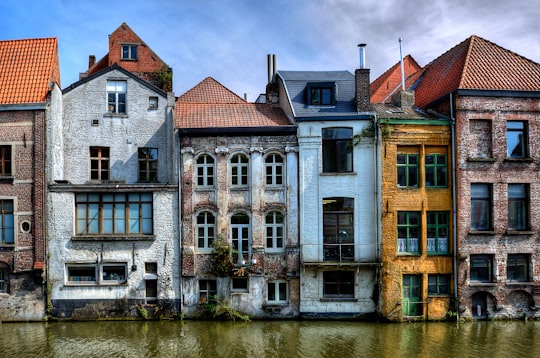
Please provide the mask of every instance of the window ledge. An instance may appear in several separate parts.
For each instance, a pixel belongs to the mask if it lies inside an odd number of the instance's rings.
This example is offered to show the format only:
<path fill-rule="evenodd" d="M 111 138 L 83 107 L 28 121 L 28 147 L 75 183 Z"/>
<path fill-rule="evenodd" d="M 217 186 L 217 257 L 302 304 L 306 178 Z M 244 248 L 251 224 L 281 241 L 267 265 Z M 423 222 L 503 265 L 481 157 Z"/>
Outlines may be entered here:
<path fill-rule="evenodd" d="M 13 251 L 15 247 L 15 245 L 13 244 L 3 244 L 1 245 L 0 246 L 0 251 Z"/>
<path fill-rule="evenodd" d="M 11 296 L 7 293 L 0 293 L 0 298 L 8 298 Z"/>
<path fill-rule="evenodd" d="M 534 282 L 528 281 L 509 281 L 507 280 L 506 284 L 509 286 L 534 286 L 535 284 Z"/>
<path fill-rule="evenodd" d="M 10 183 L 14 182 L 15 177 L 13 176 L 0 176 L 0 183 Z"/>
<path fill-rule="evenodd" d="M 197 192 L 210 192 L 215 191 L 215 187 L 207 186 L 209 187 L 200 186 L 199 187 L 195 187 L 194 191 L 195 190 Z"/>
<path fill-rule="evenodd" d="M 250 190 L 249 186 L 231 186 L 230 189 L 230 191 L 248 191 Z"/>
<path fill-rule="evenodd" d="M 73 241 L 155 241 L 155 235 L 110 235 L 111 236 L 103 235 L 83 235 L 79 236 L 74 236 L 70 239 Z"/>
<path fill-rule="evenodd" d="M 470 235 L 494 235 L 497 233 L 494 231 L 485 231 L 475 230 L 471 230 L 467 233 Z"/>
<path fill-rule="evenodd" d="M 506 233 L 508 235 L 534 235 L 535 233 L 534 231 L 522 230 L 524 231 L 518 230 L 507 230 Z"/>
<path fill-rule="evenodd" d="M 110 117 L 108 118 L 115 117 L 124 118 L 128 118 L 128 115 L 125 113 L 112 113 L 108 112 L 103 114 L 103 117 Z"/>
<path fill-rule="evenodd" d="M 490 162 L 490 163 L 498 161 L 494 158 L 474 158 L 470 157 L 466 159 L 468 160 L 466 161 L 473 162 Z"/>
<path fill-rule="evenodd" d="M 431 298 L 451 298 L 454 297 L 450 294 L 428 294 L 428 297 Z"/>
<path fill-rule="evenodd" d="M 321 172 L 320 175 L 323 176 L 353 176 L 357 175 L 357 173 L 353 171 L 351 172 Z"/>
<path fill-rule="evenodd" d="M 421 253 L 414 253 L 402 252 L 398 252 L 396 256 L 401 257 L 420 257 L 421 255 Z"/>
<path fill-rule="evenodd" d="M 494 287 L 498 284 L 494 282 L 470 282 L 469 286 L 486 287 Z"/>
<path fill-rule="evenodd" d="M 354 298 L 341 298 L 335 297 L 337 298 L 324 297 L 326 298 L 320 298 L 320 302 L 358 302 L 358 299 Z"/>
<path fill-rule="evenodd" d="M 521 163 L 525 162 L 526 163 L 530 163 L 534 162 L 534 159 L 529 157 L 523 158 L 514 158 L 508 157 L 503 160 L 505 162 L 514 162 Z"/>
<path fill-rule="evenodd" d="M 416 190 L 420 188 L 418 185 L 414 186 L 403 186 L 397 185 L 397 188 L 400 190 Z"/>

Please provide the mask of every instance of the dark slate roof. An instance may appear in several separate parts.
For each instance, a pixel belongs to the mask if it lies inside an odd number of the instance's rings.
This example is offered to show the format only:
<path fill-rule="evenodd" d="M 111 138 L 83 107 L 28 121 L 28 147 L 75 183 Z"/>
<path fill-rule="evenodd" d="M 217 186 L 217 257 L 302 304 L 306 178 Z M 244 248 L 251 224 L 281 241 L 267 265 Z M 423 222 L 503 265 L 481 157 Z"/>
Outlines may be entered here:
<path fill-rule="evenodd" d="M 321 119 L 321 117 L 335 117 L 358 116 L 355 100 L 355 78 L 353 74 L 347 71 L 278 71 L 277 74 L 283 81 L 286 89 L 289 101 L 292 107 L 294 117 L 297 119 L 307 118 Z M 334 82 L 337 86 L 337 100 L 336 105 L 331 107 L 321 106 L 308 106 L 306 99 L 306 84 L 315 82 Z"/>
<path fill-rule="evenodd" d="M 419 120 L 426 120 L 443 119 L 447 119 L 439 115 L 434 114 L 436 113 L 429 113 L 422 110 L 417 107 L 401 108 L 395 106 L 390 103 L 375 103 L 371 105 L 376 112 L 379 119 L 396 119 Z"/>

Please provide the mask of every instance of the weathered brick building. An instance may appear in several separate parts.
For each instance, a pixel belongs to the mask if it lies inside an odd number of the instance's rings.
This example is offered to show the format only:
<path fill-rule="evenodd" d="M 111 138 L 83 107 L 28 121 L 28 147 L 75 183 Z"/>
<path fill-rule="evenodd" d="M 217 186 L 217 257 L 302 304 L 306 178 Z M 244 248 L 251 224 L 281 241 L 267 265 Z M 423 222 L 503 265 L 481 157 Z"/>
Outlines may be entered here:
<path fill-rule="evenodd" d="M 47 158 L 45 150 L 49 134 L 48 122 L 61 116 L 61 98 L 57 38 L 38 39 L 0 41 L 0 321 L 21 320 L 42 320 L 45 314 L 45 295 L 44 275 L 46 256 L 45 230 L 46 206 L 46 182 L 51 158 Z"/>
<path fill-rule="evenodd" d="M 222 303 L 255 318 L 289 318 L 298 316 L 299 301 L 298 186 L 296 126 L 292 125 L 279 107 L 270 104 L 248 103 L 209 77 L 178 98 L 176 102 L 176 125 L 180 151 L 182 248 L 181 247 L 183 311 L 189 318 L 208 312 L 210 305 Z"/>
<path fill-rule="evenodd" d="M 433 109 L 455 119 L 457 214 L 457 235 L 458 247 L 457 264 L 459 315 L 465 318 L 517 318 L 539 316 L 540 296 L 540 183 L 538 167 L 540 157 L 540 65 L 477 36 L 472 36 L 441 55 L 421 70 L 420 80 L 415 84 L 416 105 L 425 109 Z"/>

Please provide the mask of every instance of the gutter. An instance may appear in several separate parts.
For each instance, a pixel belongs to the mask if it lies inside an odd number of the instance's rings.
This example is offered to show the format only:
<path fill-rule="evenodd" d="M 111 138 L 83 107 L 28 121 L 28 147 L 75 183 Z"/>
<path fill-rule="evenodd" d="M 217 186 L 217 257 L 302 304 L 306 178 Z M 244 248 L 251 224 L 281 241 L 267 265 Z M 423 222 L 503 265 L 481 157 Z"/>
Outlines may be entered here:
<path fill-rule="evenodd" d="M 457 281 L 458 277 L 457 266 L 457 218 L 457 209 L 456 174 L 456 163 L 455 132 L 455 124 L 453 98 L 453 93 L 449 93 L 451 129 L 451 142 L 452 164 L 452 226 L 453 248 L 453 263 L 454 285 L 454 302 L 456 313 L 456 320 L 459 321 L 458 294 L 458 285 Z"/>

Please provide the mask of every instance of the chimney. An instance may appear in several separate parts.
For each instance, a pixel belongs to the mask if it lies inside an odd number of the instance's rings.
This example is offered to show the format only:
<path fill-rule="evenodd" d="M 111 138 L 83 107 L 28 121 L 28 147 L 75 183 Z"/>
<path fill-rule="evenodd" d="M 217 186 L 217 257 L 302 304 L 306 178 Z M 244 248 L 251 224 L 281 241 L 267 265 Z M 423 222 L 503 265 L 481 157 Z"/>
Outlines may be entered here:
<path fill-rule="evenodd" d="M 96 59 L 95 55 L 89 55 L 88 66 L 89 69 L 94 66 Z"/>
<path fill-rule="evenodd" d="M 276 54 L 267 54 L 267 60 L 268 82 L 266 88 L 266 103 L 275 104 L 279 103 L 279 93 L 278 86 L 276 82 L 277 65 L 276 64 Z"/>
<path fill-rule="evenodd" d="M 404 91 L 402 90 L 392 96 L 392 101 L 393 105 L 397 107 L 402 109 L 411 108 L 414 106 L 415 100 L 414 91 Z"/>
<path fill-rule="evenodd" d="M 365 68 L 365 48 L 366 44 L 359 44 L 360 68 L 355 71 L 355 87 L 356 93 L 355 97 L 356 101 L 357 112 L 363 112 L 371 110 L 370 103 L 370 70 L 367 68 Z"/>

